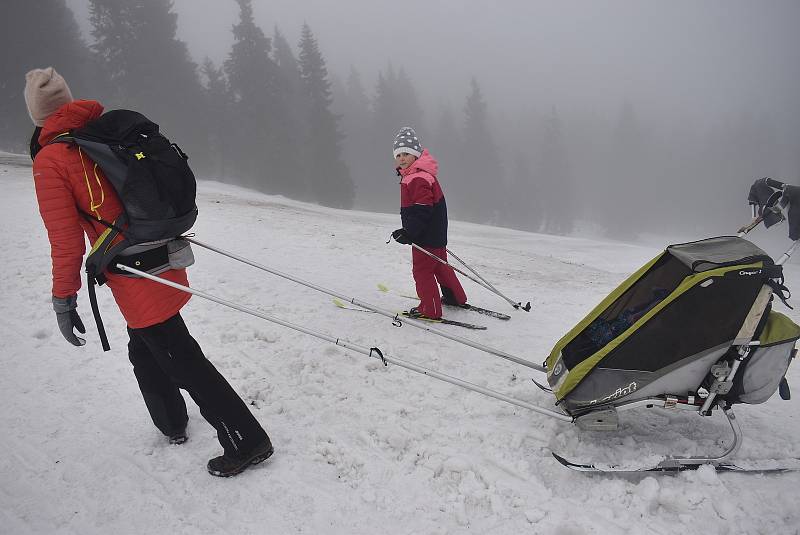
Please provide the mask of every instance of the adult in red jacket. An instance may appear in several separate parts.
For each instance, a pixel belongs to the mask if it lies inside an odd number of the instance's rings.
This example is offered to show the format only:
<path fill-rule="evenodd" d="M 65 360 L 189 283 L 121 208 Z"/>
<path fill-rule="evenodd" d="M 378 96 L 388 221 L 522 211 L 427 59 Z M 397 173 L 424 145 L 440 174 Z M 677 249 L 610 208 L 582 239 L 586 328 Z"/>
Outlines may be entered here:
<path fill-rule="evenodd" d="M 400 243 L 417 245 L 447 262 L 447 231 L 448 223 L 445 197 L 437 179 L 438 163 L 427 149 L 423 149 L 414 130 L 405 126 L 396 134 L 393 151 L 397 172 L 400 177 L 402 227 L 393 232 L 392 237 Z M 409 315 L 437 319 L 442 317 L 442 303 L 458 306 L 464 305 L 468 299 L 452 268 L 413 247 L 412 252 L 412 271 L 420 304 L 409 311 Z M 437 284 L 441 287 L 441 298 Z"/>
<path fill-rule="evenodd" d="M 107 283 L 128 325 L 130 360 L 147 408 L 156 427 L 175 444 L 185 443 L 188 418 L 185 402 L 178 388 L 184 388 L 199 406 L 202 415 L 215 428 L 224 454 L 209 461 L 207 470 L 214 475 L 232 475 L 270 456 L 273 450 L 269 437 L 225 379 L 205 357 L 200 347 L 188 331 L 179 312 L 191 294 L 145 279 L 118 275 L 105 271 Z M 30 71 L 26 76 L 25 101 L 36 128 L 31 143 L 34 183 L 40 211 L 51 246 L 53 303 L 61 333 L 72 345 L 83 346 L 86 340 L 75 335 L 73 329 L 86 333 L 77 311 L 77 293 L 81 285 L 80 273 L 85 247 L 84 234 L 92 244 L 107 228 L 98 220 L 113 221 L 122 213 L 122 205 L 115 191 L 102 172 L 77 146 L 65 143 L 48 144 L 56 135 L 81 127 L 102 114 L 104 108 L 94 100 L 74 100 L 64 79 L 52 67 Z M 188 285 L 186 272 L 182 269 L 167 271 L 159 276 L 182 285 Z"/>

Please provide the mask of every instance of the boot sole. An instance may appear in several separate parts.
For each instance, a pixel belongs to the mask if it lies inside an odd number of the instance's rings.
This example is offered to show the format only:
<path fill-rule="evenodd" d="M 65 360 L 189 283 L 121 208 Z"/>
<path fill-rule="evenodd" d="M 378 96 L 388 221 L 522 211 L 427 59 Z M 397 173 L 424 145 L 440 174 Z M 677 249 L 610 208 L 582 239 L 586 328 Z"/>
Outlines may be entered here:
<path fill-rule="evenodd" d="M 244 462 L 235 470 L 227 472 L 216 471 L 210 469 L 208 470 L 209 474 L 219 477 L 229 477 L 234 476 L 242 472 L 250 466 L 258 464 L 268 459 L 274 452 L 274 448 L 270 448 L 268 451 L 256 455 Z"/>

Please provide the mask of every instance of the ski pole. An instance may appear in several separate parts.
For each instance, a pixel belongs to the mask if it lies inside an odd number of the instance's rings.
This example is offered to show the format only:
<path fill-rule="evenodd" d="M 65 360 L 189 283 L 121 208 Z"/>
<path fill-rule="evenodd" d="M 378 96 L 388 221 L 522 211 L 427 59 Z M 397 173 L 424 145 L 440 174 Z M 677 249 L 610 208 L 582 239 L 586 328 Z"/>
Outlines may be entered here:
<path fill-rule="evenodd" d="M 459 269 L 458 267 L 452 265 L 446 261 L 421 247 L 417 245 L 412 243 L 412 247 L 417 249 L 441 263 L 450 267 L 454 270 L 481 286 L 488 290 L 493 291 L 487 285 Z"/>
<path fill-rule="evenodd" d="M 378 359 L 385 365 L 392 363 L 418 373 L 429 376 L 502 401 L 567 422 L 572 422 L 573 418 L 563 413 L 534 405 L 511 397 L 496 391 L 479 386 L 416 364 L 386 355 L 377 347 L 368 348 L 351 342 L 300 326 L 223 299 L 196 289 L 191 288 L 147 273 L 131 267 L 117 264 L 117 268 L 165 285 L 209 300 L 228 307 L 306 334 L 324 340 L 353 351 Z"/>
<path fill-rule="evenodd" d="M 439 257 L 422 248 L 415 244 L 411 243 L 412 247 L 416 248 L 439 262 L 444 264 L 452 268 L 456 271 L 469 279 L 488 290 L 493 291 L 480 281 L 465 273 L 456 267 L 450 264 Z M 392 239 L 391 236 L 386 243 L 387 244 L 391 243 Z"/>
<path fill-rule="evenodd" d="M 411 243 L 412 247 L 420 251 L 441 263 L 450 267 L 454 270 L 481 286 L 504 299 L 516 309 L 521 309 L 526 311 L 530 311 L 530 301 L 524 306 L 519 302 L 515 302 L 504 295 L 492 287 L 478 280 L 434 254 L 417 245 L 418 244 Z"/>
<path fill-rule="evenodd" d="M 191 238 L 185 237 L 186 240 L 199 246 L 218 253 L 251 266 L 310 288 L 388 317 L 397 323 L 405 322 L 413 326 L 488 353 L 536 370 L 542 372 L 547 372 L 544 367 L 535 363 L 462 337 L 456 336 L 434 328 L 424 322 L 400 316 L 397 312 L 389 311 L 353 297 L 349 297 L 339 293 L 281 272 L 257 263 L 245 258 Z"/>
<path fill-rule="evenodd" d="M 776 265 L 782 265 L 789 260 L 792 255 L 797 248 L 800 243 L 800 240 L 795 240 L 792 244 L 783 254 L 777 262 L 776 260 Z"/>
<path fill-rule="evenodd" d="M 514 302 L 501 294 L 490 282 L 483 277 L 474 269 L 467 264 L 448 248 L 445 248 L 448 254 L 454 258 L 467 269 L 487 285 L 493 291 L 497 294 L 503 297 L 515 307 L 513 308 L 519 308 L 527 312 L 529 312 L 531 308 L 530 302 L 523 306 L 519 303 L 514 304 Z"/>

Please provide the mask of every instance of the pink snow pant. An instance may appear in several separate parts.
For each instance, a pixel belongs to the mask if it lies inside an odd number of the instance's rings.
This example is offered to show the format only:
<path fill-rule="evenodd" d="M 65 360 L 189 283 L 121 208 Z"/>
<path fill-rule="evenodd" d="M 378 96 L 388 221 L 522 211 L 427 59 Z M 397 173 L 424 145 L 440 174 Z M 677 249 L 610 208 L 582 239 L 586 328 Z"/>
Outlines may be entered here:
<path fill-rule="evenodd" d="M 466 303 L 467 299 L 466 295 L 452 268 L 432 258 L 416 248 L 412 248 L 412 273 L 415 281 L 417 294 L 421 300 L 418 308 L 419 312 L 428 317 L 439 319 L 442 315 L 442 307 L 440 294 L 437 284 L 452 291 L 457 303 L 462 304 Z M 446 248 L 432 248 L 424 247 L 427 251 L 447 262 Z"/>

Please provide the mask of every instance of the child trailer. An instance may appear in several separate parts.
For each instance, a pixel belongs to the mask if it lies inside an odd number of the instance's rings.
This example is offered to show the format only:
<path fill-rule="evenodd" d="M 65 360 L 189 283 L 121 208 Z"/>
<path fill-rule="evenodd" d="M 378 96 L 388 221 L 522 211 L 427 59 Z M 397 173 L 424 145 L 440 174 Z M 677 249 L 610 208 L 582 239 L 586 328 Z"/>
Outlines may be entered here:
<path fill-rule="evenodd" d="M 785 375 L 800 333 L 800 327 L 782 314 L 772 311 L 773 294 L 785 301 L 788 291 L 783 285 L 782 266 L 798 245 L 793 218 L 800 216 L 794 204 L 799 188 L 764 179 L 756 183 L 770 190 L 764 200 L 754 200 L 754 220 L 736 236 L 726 236 L 671 246 L 627 279 L 559 342 L 543 366 L 437 328 L 289 275 L 188 237 L 191 243 L 390 318 L 397 327 L 407 324 L 547 374 L 552 389 L 538 385 L 556 396 L 556 408 L 545 408 L 389 355 L 377 347 L 365 347 L 279 319 L 201 291 L 189 288 L 119 263 L 118 268 L 375 358 L 494 398 L 587 429 L 601 430 L 616 429 L 619 411 L 637 408 L 680 409 L 708 417 L 720 408 L 734 432 L 733 444 L 717 457 L 671 457 L 654 466 L 628 469 L 573 463 L 554 453 L 556 460 L 575 470 L 598 472 L 673 472 L 710 465 L 719 471 L 756 472 L 778 472 L 800 469 L 792 460 L 773 462 L 767 467 L 750 464 L 744 468 L 727 462 L 741 446 L 742 434 L 731 407 L 737 403 L 762 403 L 778 389 L 786 399 L 789 393 Z M 771 225 L 783 218 L 782 207 L 789 207 L 791 246 L 776 263 L 767 253 L 741 237 L 761 222 Z"/>
<path fill-rule="evenodd" d="M 764 204 L 752 202 L 757 212 L 753 223 L 742 229 L 739 236 L 724 236 L 671 246 L 628 278 L 558 342 L 546 361 L 548 382 L 559 406 L 583 429 L 616 430 L 619 410 L 641 407 L 661 407 L 685 409 L 706 417 L 719 407 L 735 432 L 733 444 L 719 457 L 668 460 L 649 470 L 678 470 L 708 463 L 722 470 L 736 468 L 723 463 L 738 451 L 742 435 L 731 408 L 736 403 L 756 404 L 764 402 L 778 390 L 784 400 L 790 396 L 785 374 L 796 352 L 795 344 L 800 336 L 800 327 L 787 317 L 771 309 L 774 294 L 784 302 L 789 292 L 783 284 L 782 265 L 797 245 L 797 240 L 778 262 L 742 237 L 766 217 L 773 224 L 783 218 L 778 203 L 789 204 L 797 188 L 762 179 L 755 184 L 769 188 Z M 558 457 L 563 464 L 577 469 L 599 470 L 591 465 L 576 465 Z"/>

